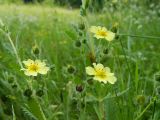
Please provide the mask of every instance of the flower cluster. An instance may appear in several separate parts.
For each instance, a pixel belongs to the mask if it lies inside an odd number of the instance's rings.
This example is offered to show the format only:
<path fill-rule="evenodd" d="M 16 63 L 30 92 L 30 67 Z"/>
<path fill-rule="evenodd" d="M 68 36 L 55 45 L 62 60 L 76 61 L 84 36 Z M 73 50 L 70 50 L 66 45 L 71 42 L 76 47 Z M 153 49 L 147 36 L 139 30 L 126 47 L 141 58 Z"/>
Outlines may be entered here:
<path fill-rule="evenodd" d="M 113 75 L 115 74 L 110 72 L 110 68 L 106 67 L 104 67 L 101 63 L 95 64 L 97 63 L 93 63 L 93 67 L 90 66 L 86 67 L 86 73 L 89 75 L 94 76 L 93 79 L 106 84 L 108 81 L 108 83 L 113 84 L 117 81 L 117 78 Z M 105 39 L 110 42 L 111 41 L 115 38 L 115 33 L 112 32 L 108 30 L 104 27 L 98 26 L 93 26 L 90 28 L 90 32 L 94 33 L 94 37 L 96 37 L 98 39 Z"/>
<path fill-rule="evenodd" d="M 89 75 L 93 76 L 93 79 L 99 81 L 99 82 L 114 84 L 117 80 L 117 79 L 114 74 L 115 73 L 111 73 L 110 68 L 106 67 L 105 67 L 100 63 L 97 64 L 95 63 L 94 62 L 92 67 L 90 66 L 86 67 L 86 73 Z M 23 61 L 23 62 L 25 66 L 26 67 L 21 70 L 23 70 L 25 75 L 30 76 L 37 76 L 39 74 L 47 74 L 48 70 L 49 72 L 49 67 L 46 66 L 46 63 L 40 60 L 34 60 L 36 61 L 29 59 L 27 61 Z M 106 39 L 108 41 L 112 41 L 115 37 L 115 33 L 112 32 L 108 30 L 104 27 L 99 26 L 95 27 L 97 26 L 93 26 L 90 28 L 90 32 L 94 33 L 94 37 L 96 37 L 98 39 Z"/>

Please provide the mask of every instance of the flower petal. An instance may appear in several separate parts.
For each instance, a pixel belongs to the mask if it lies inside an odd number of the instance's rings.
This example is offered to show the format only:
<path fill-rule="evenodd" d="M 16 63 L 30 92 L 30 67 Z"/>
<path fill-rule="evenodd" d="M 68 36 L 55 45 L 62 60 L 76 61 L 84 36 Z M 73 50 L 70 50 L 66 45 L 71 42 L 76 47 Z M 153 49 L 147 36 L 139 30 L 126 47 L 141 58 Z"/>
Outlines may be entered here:
<path fill-rule="evenodd" d="M 110 68 L 108 67 L 106 67 L 104 68 L 106 72 L 110 72 Z"/>
<path fill-rule="evenodd" d="M 95 71 L 93 67 L 88 66 L 87 68 L 86 66 L 86 73 L 89 75 L 95 75 Z"/>
<path fill-rule="evenodd" d="M 97 32 L 98 27 L 94 26 L 91 26 L 90 28 L 90 32 L 95 33 Z"/>
<path fill-rule="evenodd" d="M 41 70 L 37 71 L 41 74 L 47 74 L 48 70 L 49 72 L 49 67 L 43 67 L 39 69 Z"/>
<path fill-rule="evenodd" d="M 25 75 L 30 76 L 37 76 L 37 72 L 25 70 L 24 73 Z"/>
<path fill-rule="evenodd" d="M 117 80 L 118 79 L 114 76 L 110 76 L 110 78 L 109 76 L 107 81 L 112 84 L 114 84 Z"/>
<path fill-rule="evenodd" d="M 115 38 L 115 33 L 114 33 L 110 31 L 109 32 L 108 30 L 107 35 L 105 38 L 106 40 L 111 41 Z"/>
<path fill-rule="evenodd" d="M 96 64 L 98 65 L 94 64 L 93 65 L 95 69 L 96 70 L 100 70 L 104 69 L 104 66 L 100 63 Z"/>
<path fill-rule="evenodd" d="M 103 36 L 99 35 L 95 34 L 94 37 L 98 39 L 106 38 Z"/>
<path fill-rule="evenodd" d="M 107 29 L 105 27 L 101 27 L 101 30 L 107 32 Z"/>
<path fill-rule="evenodd" d="M 34 61 L 30 59 L 26 60 L 28 61 L 23 61 L 23 62 L 25 66 L 30 66 L 28 65 L 34 64 Z"/>
<path fill-rule="evenodd" d="M 97 81 L 102 82 L 106 84 L 107 82 L 107 77 L 103 78 L 100 76 L 94 76 L 93 79 Z"/>

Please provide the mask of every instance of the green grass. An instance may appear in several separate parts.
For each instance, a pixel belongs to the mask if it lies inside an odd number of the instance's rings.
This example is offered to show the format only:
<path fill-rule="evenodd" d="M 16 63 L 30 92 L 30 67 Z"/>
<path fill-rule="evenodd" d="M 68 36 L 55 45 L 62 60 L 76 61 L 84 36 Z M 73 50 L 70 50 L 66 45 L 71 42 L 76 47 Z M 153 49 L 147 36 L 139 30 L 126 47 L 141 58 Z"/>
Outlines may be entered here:
<path fill-rule="evenodd" d="M 160 84 L 155 79 L 155 74 L 160 74 L 160 49 L 159 44 L 160 38 L 153 39 L 151 38 L 140 38 L 144 36 L 153 36 L 160 37 L 160 19 L 156 10 L 149 9 L 144 6 L 138 6 L 135 11 L 134 5 L 127 3 L 129 5 L 123 4 L 114 8 L 106 7 L 104 11 L 100 13 L 89 13 L 87 17 L 81 17 L 79 14 L 79 10 L 71 10 L 55 7 L 24 5 L 0 5 L 0 17 L 8 27 L 12 38 L 21 60 L 36 59 L 46 60 L 47 65 L 51 68 L 50 72 L 46 75 L 33 78 L 31 77 L 25 76 L 18 63 L 12 48 L 6 36 L 1 32 L 0 37 L 0 120 L 11 120 L 13 118 L 17 120 L 30 120 L 36 118 L 39 120 L 115 120 L 160 120 L 160 108 L 159 92 L 156 91 Z M 100 83 L 91 80 L 85 73 L 85 67 L 90 66 L 91 64 L 91 52 L 84 40 L 90 45 L 90 40 L 93 43 L 95 52 L 96 61 L 101 63 L 106 66 L 110 67 L 112 72 L 114 72 L 117 78 L 117 82 L 113 85 Z M 78 25 L 84 22 L 86 26 L 99 25 L 104 26 L 111 30 L 114 23 L 119 22 L 118 34 L 138 35 L 140 37 L 122 36 L 110 43 L 109 53 L 105 54 L 102 52 L 108 48 L 108 42 L 104 40 L 99 41 L 91 37 L 89 41 L 88 34 L 89 34 L 88 29 L 82 30 L 78 29 Z M 30 87 L 27 84 L 29 79 L 33 79 L 33 98 L 28 99 L 28 97 L 24 96 L 24 91 Z M 37 56 L 35 56 L 32 51 L 36 44 L 41 53 Z M 44 94 L 41 98 L 34 93 L 39 90 L 43 90 Z M 68 71 L 69 66 L 73 66 L 75 71 L 72 75 Z M 83 88 L 83 92 L 78 92 L 76 89 L 77 85 Z M 80 47 L 75 46 L 80 43 Z"/>

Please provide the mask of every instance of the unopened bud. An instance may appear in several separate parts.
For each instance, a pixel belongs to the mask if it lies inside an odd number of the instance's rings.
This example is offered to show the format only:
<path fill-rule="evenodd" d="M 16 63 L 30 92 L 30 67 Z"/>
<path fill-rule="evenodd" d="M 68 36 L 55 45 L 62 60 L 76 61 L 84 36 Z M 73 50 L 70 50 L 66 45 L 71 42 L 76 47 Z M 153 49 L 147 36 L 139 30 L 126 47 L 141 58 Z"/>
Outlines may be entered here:
<path fill-rule="evenodd" d="M 13 83 L 15 79 L 13 76 L 9 76 L 8 81 L 8 83 Z"/>
<path fill-rule="evenodd" d="M 83 39 L 82 42 L 84 44 L 86 44 L 87 41 L 85 40 L 87 39 Z"/>
<path fill-rule="evenodd" d="M 81 92 L 83 91 L 83 86 L 81 85 L 77 85 L 76 87 L 76 91 Z"/>
<path fill-rule="evenodd" d="M 87 79 L 87 83 L 90 85 L 93 85 L 93 79 L 89 79 L 88 81 Z"/>
<path fill-rule="evenodd" d="M 81 6 L 80 11 L 80 15 L 82 16 L 86 16 L 86 9 Z"/>
<path fill-rule="evenodd" d="M 80 30 L 84 30 L 85 28 L 85 24 L 84 23 L 80 23 L 79 22 L 78 27 Z"/>
<path fill-rule="evenodd" d="M 82 36 L 84 34 L 81 32 L 79 32 L 79 36 Z"/>
<path fill-rule="evenodd" d="M 91 53 L 90 52 L 88 56 L 91 63 L 95 63 L 96 61 L 96 60 L 95 56 Z"/>
<path fill-rule="evenodd" d="M 119 26 L 120 25 L 116 22 L 117 23 L 114 23 L 111 29 L 112 32 L 117 33 Z"/>
<path fill-rule="evenodd" d="M 14 89 L 16 89 L 18 87 L 17 84 L 13 84 L 12 87 Z"/>
<path fill-rule="evenodd" d="M 76 48 L 77 47 L 81 47 L 81 43 L 78 39 L 75 43 Z"/>
<path fill-rule="evenodd" d="M 30 98 L 32 94 L 32 90 L 30 89 L 26 89 L 24 92 L 24 96 L 29 97 Z"/>
<path fill-rule="evenodd" d="M 159 82 L 160 82 L 160 74 L 155 74 L 154 76 L 156 81 Z"/>
<path fill-rule="evenodd" d="M 33 46 L 32 50 L 33 54 L 37 55 L 41 52 L 40 51 L 37 45 Z"/>
<path fill-rule="evenodd" d="M 106 48 L 103 50 L 103 54 L 108 54 L 109 50 L 108 52 L 108 48 Z"/>
<path fill-rule="evenodd" d="M 146 99 L 144 95 L 138 95 L 136 98 L 136 100 L 137 104 L 142 105 L 146 102 Z"/>
<path fill-rule="evenodd" d="M 41 89 L 37 91 L 36 94 L 37 96 L 42 97 L 44 95 L 44 91 Z"/>
<path fill-rule="evenodd" d="M 68 73 L 73 74 L 75 72 L 75 68 L 71 65 L 69 65 L 67 69 Z"/>

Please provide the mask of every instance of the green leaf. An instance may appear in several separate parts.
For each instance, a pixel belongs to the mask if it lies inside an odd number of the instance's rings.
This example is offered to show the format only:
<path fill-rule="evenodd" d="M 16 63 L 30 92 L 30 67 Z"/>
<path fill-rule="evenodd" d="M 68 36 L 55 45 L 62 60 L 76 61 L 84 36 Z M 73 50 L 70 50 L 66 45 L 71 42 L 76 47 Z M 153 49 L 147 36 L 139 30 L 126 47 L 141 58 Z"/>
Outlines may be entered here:
<path fill-rule="evenodd" d="M 30 112 L 39 120 L 46 120 L 46 118 L 39 103 L 38 102 L 35 98 L 30 98 L 27 105 L 28 105 L 29 109 Z"/>

